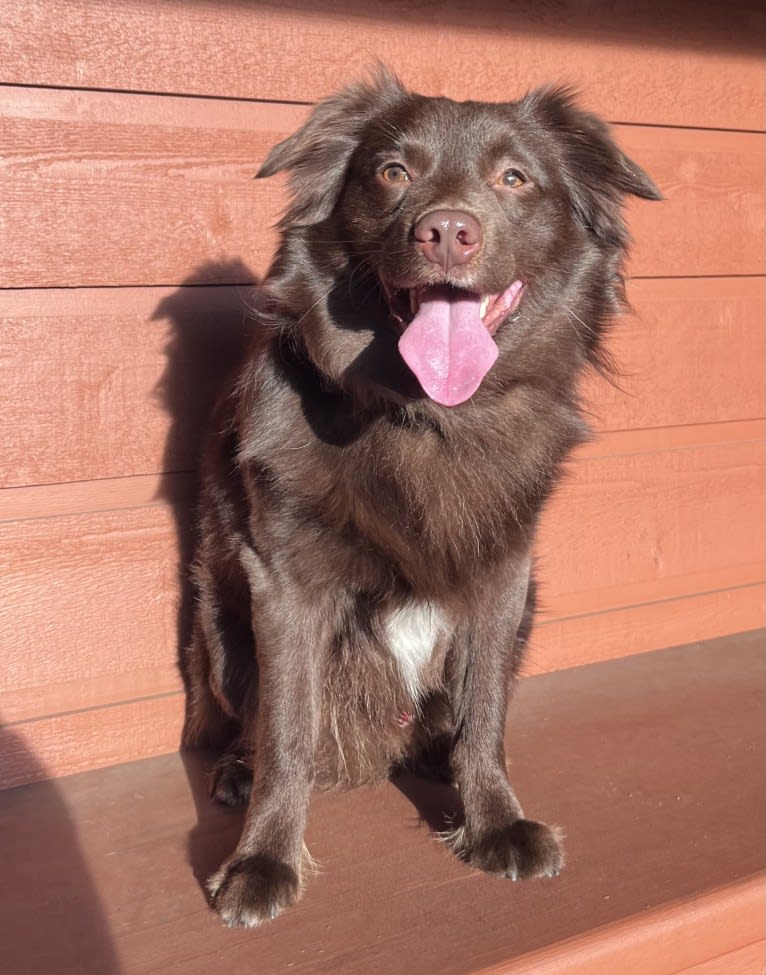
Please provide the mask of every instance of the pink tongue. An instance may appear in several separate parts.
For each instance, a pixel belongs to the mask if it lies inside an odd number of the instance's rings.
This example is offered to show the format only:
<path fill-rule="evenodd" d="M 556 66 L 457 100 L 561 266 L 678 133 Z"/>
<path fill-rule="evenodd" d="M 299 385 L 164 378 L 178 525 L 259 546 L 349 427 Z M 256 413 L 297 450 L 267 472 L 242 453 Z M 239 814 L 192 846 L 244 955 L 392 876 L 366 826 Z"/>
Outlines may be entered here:
<path fill-rule="evenodd" d="M 428 396 L 441 405 L 452 406 L 460 404 L 472 396 L 498 357 L 498 348 L 480 317 L 480 296 L 467 293 L 456 293 L 443 288 L 429 288 L 423 295 L 418 312 L 401 337 L 398 345 L 400 353 Z"/>

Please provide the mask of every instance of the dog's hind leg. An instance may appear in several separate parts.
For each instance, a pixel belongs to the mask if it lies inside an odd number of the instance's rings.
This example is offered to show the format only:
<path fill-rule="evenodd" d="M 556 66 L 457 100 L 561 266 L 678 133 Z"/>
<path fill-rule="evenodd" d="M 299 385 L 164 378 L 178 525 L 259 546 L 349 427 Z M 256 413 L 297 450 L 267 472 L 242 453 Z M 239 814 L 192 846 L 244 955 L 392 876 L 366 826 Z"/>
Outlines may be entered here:
<path fill-rule="evenodd" d="M 196 619 L 194 625 L 190 645 L 186 652 L 185 670 L 186 686 L 186 707 L 181 743 L 181 748 L 208 748 L 219 750 L 225 748 L 237 733 L 237 721 L 222 708 L 210 685 L 209 676 L 209 657 L 200 621 Z"/>
<path fill-rule="evenodd" d="M 251 681 L 240 709 L 241 719 L 238 723 L 236 735 L 227 743 L 224 751 L 213 770 L 210 787 L 210 794 L 218 802 L 224 805 L 233 807 L 247 804 L 252 789 L 253 777 L 254 746 L 258 709 L 258 683 L 254 676 Z"/>
<path fill-rule="evenodd" d="M 438 692 L 429 696 L 421 704 L 414 728 L 414 736 L 406 756 L 394 771 L 406 771 L 435 782 L 450 783 L 454 782 L 454 774 L 451 765 L 451 754 L 454 731 L 452 716 L 448 699 L 444 693 Z"/>
<path fill-rule="evenodd" d="M 181 747 L 208 747 L 219 751 L 228 748 L 241 732 L 240 717 L 245 699 L 252 697 L 251 687 L 258 685 L 254 641 L 249 621 L 230 609 L 222 609 L 219 591 L 210 573 L 198 566 L 195 572 L 198 596 L 190 644 L 182 661 L 187 693 L 186 714 Z"/>

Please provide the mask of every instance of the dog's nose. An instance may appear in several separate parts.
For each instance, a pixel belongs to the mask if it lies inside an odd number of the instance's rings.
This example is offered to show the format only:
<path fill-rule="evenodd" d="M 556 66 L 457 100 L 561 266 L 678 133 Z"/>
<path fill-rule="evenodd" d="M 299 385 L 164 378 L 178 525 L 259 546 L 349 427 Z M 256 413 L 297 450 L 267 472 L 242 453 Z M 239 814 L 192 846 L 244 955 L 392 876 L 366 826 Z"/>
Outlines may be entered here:
<path fill-rule="evenodd" d="M 457 210 L 442 209 L 433 211 L 423 216 L 415 225 L 414 236 L 427 260 L 440 265 L 446 272 L 453 266 L 468 263 L 479 250 L 482 242 L 482 230 L 478 220 L 469 213 Z"/>

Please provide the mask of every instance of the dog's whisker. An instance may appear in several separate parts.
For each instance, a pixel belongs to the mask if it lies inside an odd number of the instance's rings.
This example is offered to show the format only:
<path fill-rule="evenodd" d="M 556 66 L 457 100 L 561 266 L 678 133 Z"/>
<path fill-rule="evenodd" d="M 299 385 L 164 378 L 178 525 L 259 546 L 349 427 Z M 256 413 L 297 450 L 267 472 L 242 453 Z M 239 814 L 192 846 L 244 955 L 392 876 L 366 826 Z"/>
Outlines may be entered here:
<path fill-rule="evenodd" d="M 598 335 L 598 330 L 594 327 L 588 324 L 578 315 L 571 309 L 565 306 L 562 306 L 564 310 L 570 318 L 576 320 L 583 328 L 588 335 L 594 337 Z"/>
<path fill-rule="evenodd" d="M 320 295 L 314 302 L 301 316 L 296 323 L 296 332 L 308 317 L 322 302 L 328 300 L 334 288 L 330 288 Z"/>

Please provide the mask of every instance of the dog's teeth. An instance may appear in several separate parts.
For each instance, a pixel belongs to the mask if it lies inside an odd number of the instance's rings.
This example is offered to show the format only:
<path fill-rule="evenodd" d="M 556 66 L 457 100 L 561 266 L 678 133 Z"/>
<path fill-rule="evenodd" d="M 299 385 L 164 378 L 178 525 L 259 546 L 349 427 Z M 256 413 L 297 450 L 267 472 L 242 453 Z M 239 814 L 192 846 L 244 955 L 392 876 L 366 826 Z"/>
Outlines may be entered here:
<path fill-rule="evenodd" d="M 417 313 L 418 307 L 418 302 L 417 293 L 416 289 L 412 288 L 409 291 L 410 310 L 413 315 Z"/>
<path fill-rule="evenodd" d="M 487 296 L 482 299 L 480 306 L 480 315 L 482 318 L 486 315 L 489 305 L 489 297 Z"/>

